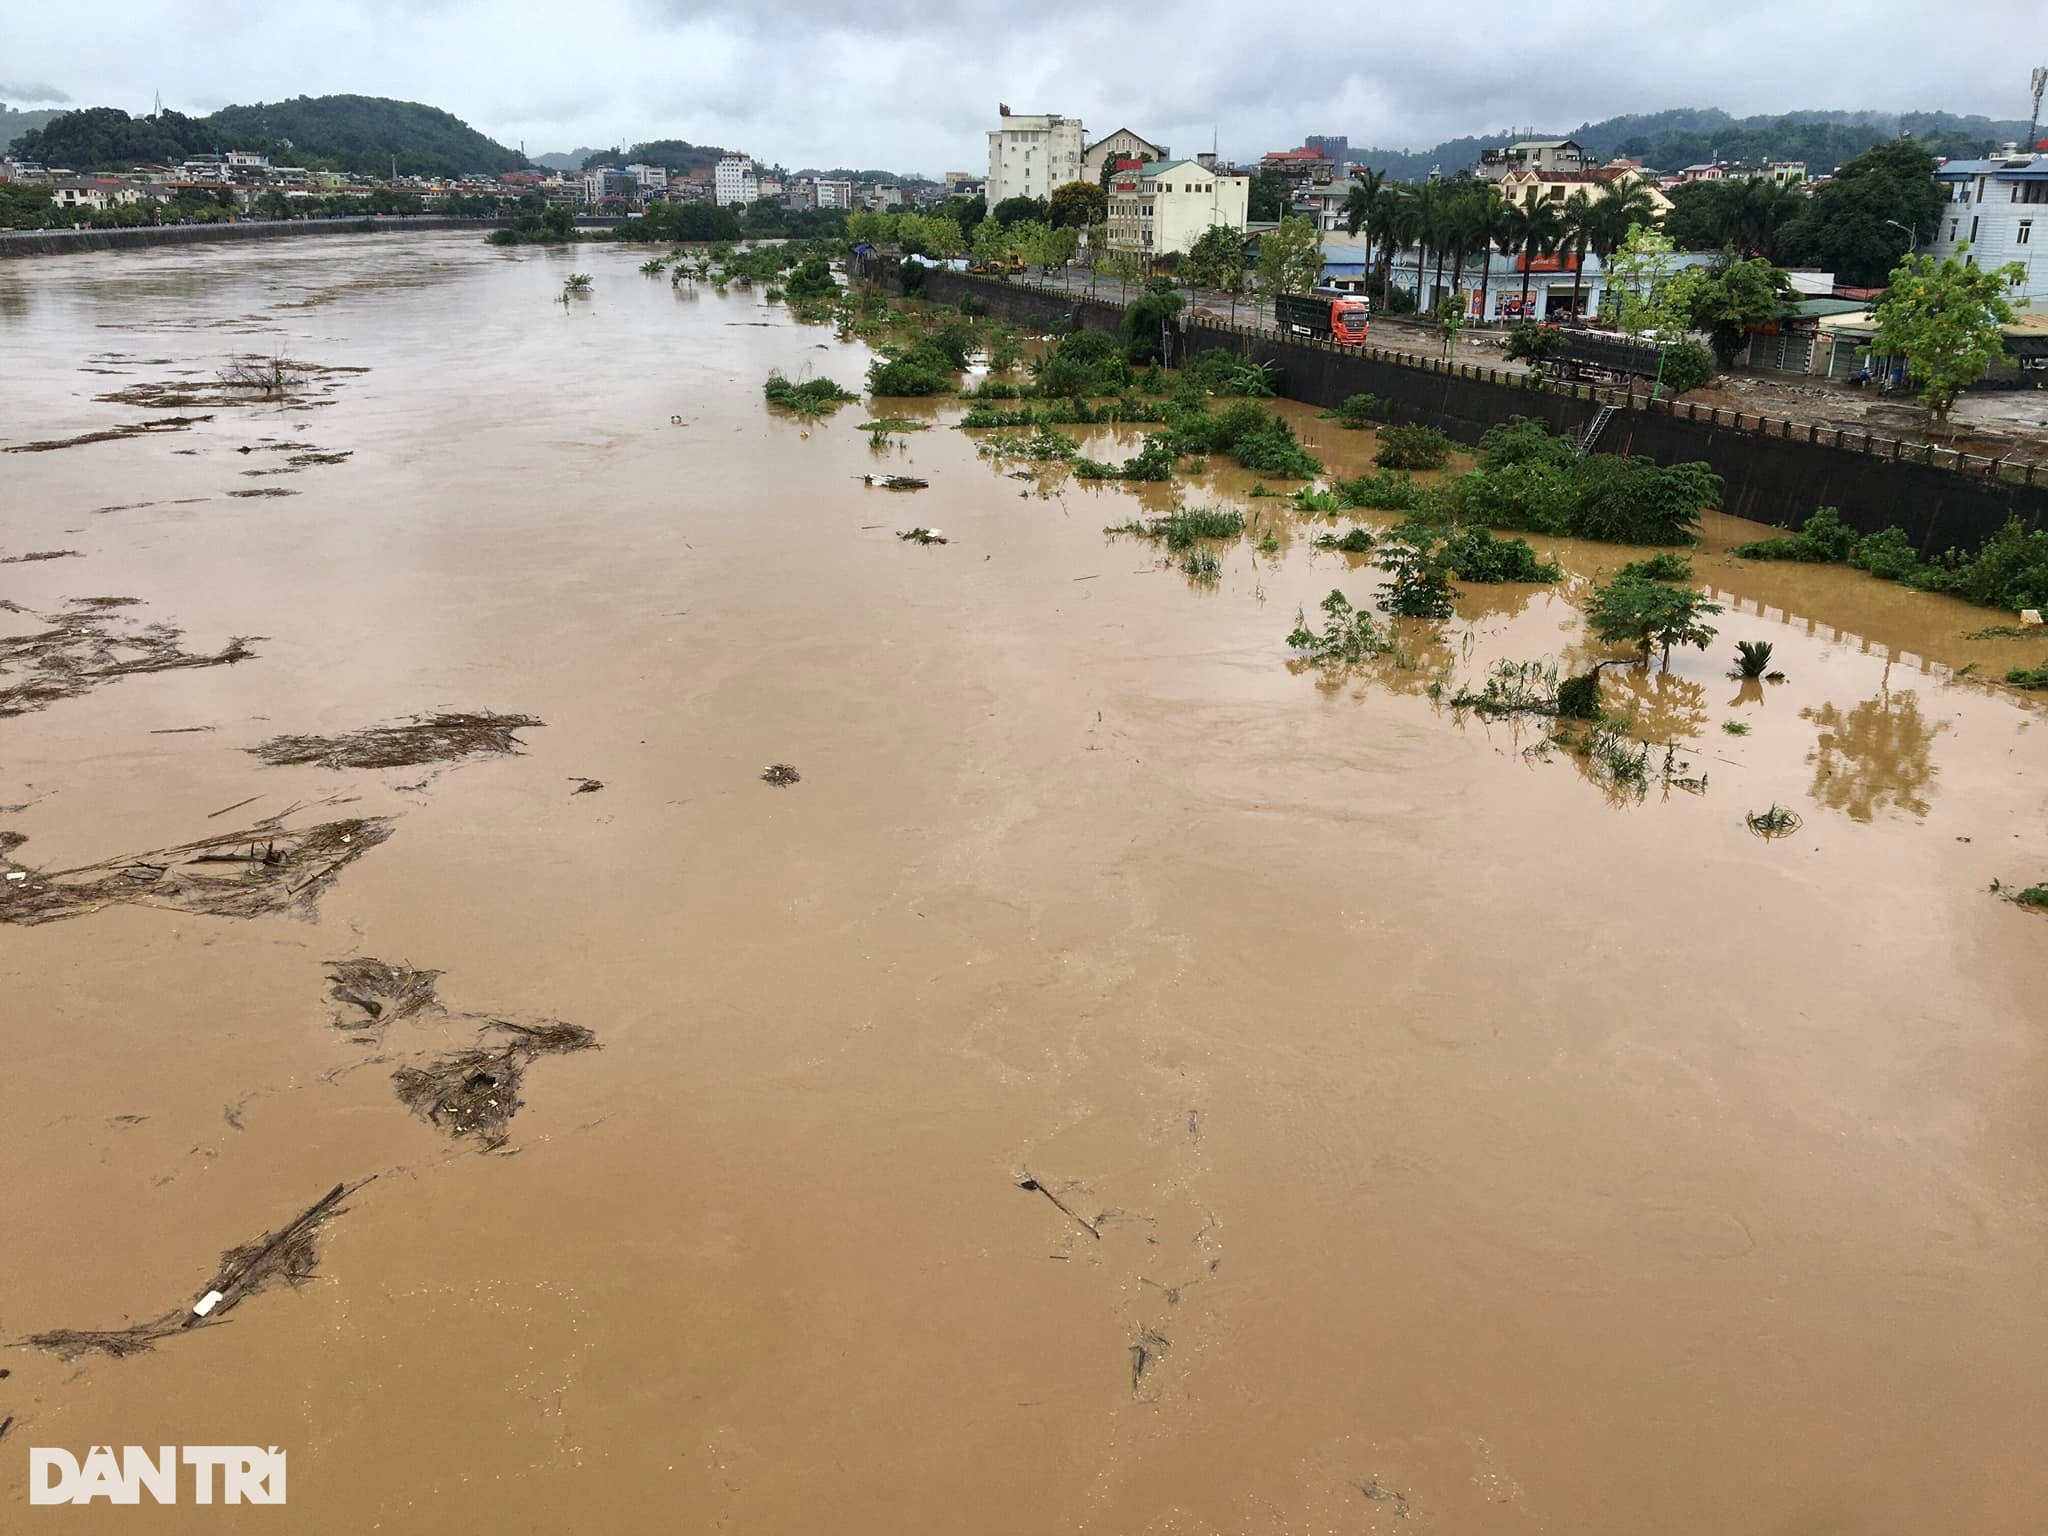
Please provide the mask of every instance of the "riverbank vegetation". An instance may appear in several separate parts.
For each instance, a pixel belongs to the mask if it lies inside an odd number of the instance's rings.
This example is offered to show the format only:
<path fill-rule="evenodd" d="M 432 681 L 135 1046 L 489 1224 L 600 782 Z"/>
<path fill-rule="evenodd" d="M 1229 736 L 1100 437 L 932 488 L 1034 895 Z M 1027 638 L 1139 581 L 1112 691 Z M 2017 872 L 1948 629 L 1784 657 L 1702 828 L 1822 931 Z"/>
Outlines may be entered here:
<path fill-rule="evenodd" d="M 2029 529 L 2015 516 L 1971 554 L 1952 548 L 1931 559 L 1922 560 L 1907 533 L 1895 526 L 1865 537 L 1845 525 L 1837 508 L 1822 507 L 1812 514 L 1797 532 L 1735 546 L 1729 553 L 1750 560 L 1780 560 L 1822 564 L 1845 564 L 1914 589 L 1951 595 L 1979 605 L 2016 611 L 2048 606 L 2048 530 Z"/>

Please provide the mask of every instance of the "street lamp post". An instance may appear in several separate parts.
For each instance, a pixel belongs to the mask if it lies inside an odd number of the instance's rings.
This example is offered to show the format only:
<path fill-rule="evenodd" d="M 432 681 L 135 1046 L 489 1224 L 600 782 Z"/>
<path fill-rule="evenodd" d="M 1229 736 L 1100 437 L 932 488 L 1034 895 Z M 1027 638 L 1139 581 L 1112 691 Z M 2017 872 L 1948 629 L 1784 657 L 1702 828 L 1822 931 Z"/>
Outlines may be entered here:
<path fill-rule="evenodd" d="M 1917 248 L 1917 222 L 1910 227 L 1895 220 L 1889 219 L 1884 221 L 1888 226 L 1908 233 L 1909 239 L 1908 254 L 1912 254 Z"/>

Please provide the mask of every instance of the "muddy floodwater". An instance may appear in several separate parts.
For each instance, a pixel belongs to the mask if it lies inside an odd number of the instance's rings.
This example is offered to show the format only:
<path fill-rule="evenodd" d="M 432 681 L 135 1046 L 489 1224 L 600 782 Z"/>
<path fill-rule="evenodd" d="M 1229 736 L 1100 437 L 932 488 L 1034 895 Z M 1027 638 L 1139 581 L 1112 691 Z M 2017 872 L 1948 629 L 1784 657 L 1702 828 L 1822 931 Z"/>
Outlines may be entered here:
<path fill-rule="evenodd" d="M 1746 565 L 1724 551 L 1755 528 L 1710 516 L 1697 570 L 1727 608 L 1712 647 L 1607 684 L 1690 781 L 1617 796 L 1531 722 L 1487 724 L 1446 702 L 1499 658 L 1589 658 L 1573 596 L 1637 551 L 1554 542 L 1565 584 L 1468 588 L 1448 624 L 1401 624 L 1402 654 L 1345 673 L 1291 665 L 1286 634 L 1334 586 L 1367 608 L 1379 575 L 1225 461 L 1169 489 L 1009 477 L 941 401 L 852 405 L 809 425 L 763 406 L 770 368 L 860 386 L 870 353 L 765 301 L 640 276 L 633 248 L 499 251 L 459 235 L 290 241 L 14 262 L 0 268 L 0 449 L 0 496 L 0 645 L 18 641 L 0 744 L 0 1037 L 0 1506 L 7 1531 L 215 1531 L 219 1508 L 31 1508 L 29 1447 L 257 1445 L 289 1453 L 289 1508 L 257 1518 L 291 1532 L 1327 1532 L 2037 1532 L 2048 1487 L 2048 920 L 1989 892 L 2048 879 L 2048 719 L 2039 700 L 1984 680 L 2042 661 L 2048 642 L 1964 637 L 2011 618 L 1829 568 Z M 1257 515 L 1212 584 L 1105 530 L 1179 495 Z M 1282 406 L 1333 471 L 1362 472 L 1374 438 Z M 278 399 L 218 380 L 238 355 L 301 365 Z M 1769 640 L 1782 683 L 1731 681 L 1734 640 Z M 934 422 L 877 450 L 858 423 L 891 412 Z M 1079 429 L 1091 454 L 1121 457 L 1140 428 Z M 1744 817 L 1776 804 L 1799 818 L 1788 837 L 1753 836 Z"/>

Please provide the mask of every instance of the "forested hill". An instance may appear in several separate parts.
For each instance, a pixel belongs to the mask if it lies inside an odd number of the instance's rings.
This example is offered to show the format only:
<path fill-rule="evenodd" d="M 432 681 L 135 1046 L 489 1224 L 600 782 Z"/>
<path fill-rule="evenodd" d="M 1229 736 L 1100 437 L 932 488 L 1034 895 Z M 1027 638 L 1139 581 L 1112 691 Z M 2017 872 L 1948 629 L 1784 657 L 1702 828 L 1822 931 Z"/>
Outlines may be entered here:
<path fill-rule="evenodd" d="M 1618 155 L 1642 158 L 1651 169 L 1669 172 L 1703 161 L 1803 160 L 1814 174 L 1824 174 L 1877 143 L 1907 134 L 1943 155 L 1974 154 L 2025 135 L 2025 120 L 1999 120 L 1941 112 L 1807 111 L 1739 118 L 1711 107 L 1622 116 L 1555 131 L 1503 130 L 1489 135 L 1449 140 L 1425 150 L 1352 149 L 1351 158 L 1402 180 L 1421 179 L 1435 169 L 1448 176 L 1475 165 L 1483 148 L 1504 146 L 1520 138 L 1570 137 L 1602 160 Z"/>
<path fill-rule="evenodd" d="M 44 126 L 62 113 L 62 109 L 16 111 L 0 101 L 0 153 L 8 153 L 14 140 L 21 135 Z"/>
<path fill-rule="evenodd" d="M 16 154 L 45 164 L 79 170 L 111 168 L 136 163 L 171 163 L 196 154 L 241 150 L 270 155 L 274 162 L 372 174 L 389 174 L 395 157 L 400 174 L 455 175 L 470 172 L 498 173 L 522 167 L 524 158 L 435 107 L 383 98 L 339 95 L 224 108 L 206 117 L 189 117 L 167 110 L 152 118 L 132 118 L 115 107 L 66 112 L 17 141 Z"/>

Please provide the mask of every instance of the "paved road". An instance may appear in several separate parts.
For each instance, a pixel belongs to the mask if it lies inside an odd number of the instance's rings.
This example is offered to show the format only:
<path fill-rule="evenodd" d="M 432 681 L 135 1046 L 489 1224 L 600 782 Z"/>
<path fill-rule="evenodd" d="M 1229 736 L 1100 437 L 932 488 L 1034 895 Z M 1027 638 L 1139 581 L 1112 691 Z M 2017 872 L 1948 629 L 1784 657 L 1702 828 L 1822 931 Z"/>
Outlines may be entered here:
<path fill-rule="evenodd" d="M 1211 289 L 1184 289 L 1179 290 L 1187 304 L 1186 315 L 1251 329 L 1266 334 L 1278 334 L 1270 303 Z M 1438 358 L 1444 354 L 1440 335 L 1432 328 L 1406 319 L 1375 318 L 1371 326 L 1370 345 L 1379 349 L 1417 357 Z M 1126 303 L 1143 285 L 1070 268 L 1058 270 L 1044 277 L 1033 273 L 1030 279 L 1074 294 L 1113 303 Z M 1492 333 L 1462 332 L 1457 345 L 1456 359 L 1517 373 L 1527 371 L 1523 364 L 1506 360 L 1502 354 L 1506 343 L 1504 329 Z"/>

